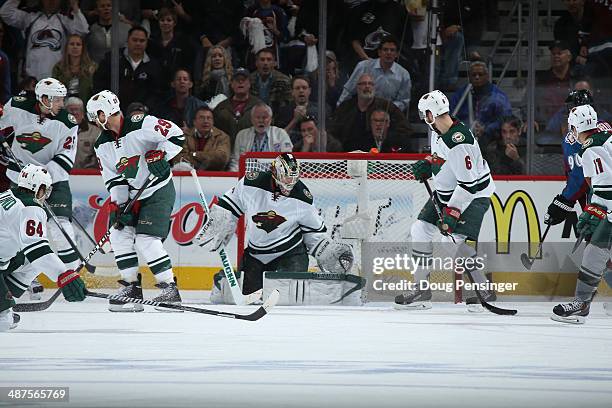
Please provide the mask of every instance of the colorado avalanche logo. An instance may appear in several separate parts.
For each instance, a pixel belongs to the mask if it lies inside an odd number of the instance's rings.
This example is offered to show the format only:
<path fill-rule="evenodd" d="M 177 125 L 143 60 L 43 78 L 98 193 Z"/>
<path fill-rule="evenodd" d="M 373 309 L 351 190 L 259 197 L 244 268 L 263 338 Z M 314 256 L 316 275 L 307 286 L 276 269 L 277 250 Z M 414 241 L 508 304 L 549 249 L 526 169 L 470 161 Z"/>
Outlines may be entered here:
<path fill-rule="evenodd" d="M 136 155 L 129 158 L 122 157 L 116 165 L 117 171 L 126 179 L 134 179 L 138 171 L 139 155 Z"/>
<path fill-rule="evenodd" d="M 33 33 L 31 39 L 33 48 L 44 48 L 46 47 L 53 51 L 59 51 L 61 48 L 63 35 L 60 31 L 52 28 L 46 28 Z"/>
<path fill-rule="evenodd" d="M 257 227 L 269 233 L 274 230 L 278 228 L 281 224 L 285 222 L 287 219 L 280 215 L 278 215 L 275 211 L 271 210 L 270 211 L 257 213 L 256 215 L 252 216 L 252 220 Z"/>
<path fill-rule="evenodd" d="M 34 154 L 40 151 L 47 145 L 51 142 L 51 139 L 44 136 L 39 132 L 35 132 L 31 133 L 25 133 L 20 135 L 16 137 L 17 142 L 19 143 L 22 148 Z"/>

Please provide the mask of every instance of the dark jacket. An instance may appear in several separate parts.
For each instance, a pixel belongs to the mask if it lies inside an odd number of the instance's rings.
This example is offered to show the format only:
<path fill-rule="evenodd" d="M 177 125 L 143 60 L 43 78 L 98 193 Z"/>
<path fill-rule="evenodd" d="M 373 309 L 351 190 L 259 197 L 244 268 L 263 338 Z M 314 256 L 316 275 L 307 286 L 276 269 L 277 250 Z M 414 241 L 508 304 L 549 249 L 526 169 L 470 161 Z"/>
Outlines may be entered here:
<path fill-rule="evenodd" d="M 274 112 L 276 112 L 282 107 L 290 103 L 292 98 L 291 93 L 291 83 L 289 77 L 276 70 L 273 70 L 270 75 L 269 100 L 264 102 L 270 105 Z M 260 78 L 257 72 L 253 72 L 250 77 L 250 81 L 251 85 L 250 90 L 251 94 L 261 99 L 259 94 Z"/>
<path fill-rule="evenodd" d="M 345 147 L 345 151 L 352 151 L 359 150 L 364 152 L 368 152 L 375 147 L 379 153 L 409 153 L 414 151 L 411 146 L 410 139 L 408 136 L 399 137 L 391 131 L 384 140 L 379 148 L 371 131 L 367 131 L 361 139 L 352 139 Z"/>
<path fill-rule="evenodd" d="M 525 168 L 526 147 L 524 138 L 523 138 L 517 148 L 519 156 L 519 160 L 513 160 L 505 154 L 505 144 L 499 139 L 492 142 L 486 147 L 484 154 L 490 168 L 492 174 L 509 175 L 516 175 L 525 174 L 526 166 Z"/>
<path fill-rule="evenodd" d="M 231 98 L 225 100 L 217 105 L 214 111 L 214 122 L 216 127 L 228 134 L 233 144 L 237 134 L 240 130 L 248 128 L 252 126 L 250 114 L 251 111 L 254 106 L 261 101 L 257 98 L 251 95 L 248 100 L 242 116 L 235 117 L 232 105 Z"/>

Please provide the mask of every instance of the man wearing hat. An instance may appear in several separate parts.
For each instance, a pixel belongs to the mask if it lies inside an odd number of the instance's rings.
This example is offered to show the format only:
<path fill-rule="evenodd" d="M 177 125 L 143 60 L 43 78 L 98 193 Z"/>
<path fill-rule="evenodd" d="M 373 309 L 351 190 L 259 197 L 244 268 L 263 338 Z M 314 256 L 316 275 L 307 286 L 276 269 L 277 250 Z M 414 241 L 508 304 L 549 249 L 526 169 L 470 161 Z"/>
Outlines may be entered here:
<path fill-rule="evenodd" d="M 249 71 L 244 68 L 238 68 L 233 74 L 230 85 L 232 92 L 231 97 L 218 104 L 214 110 L 214 122 L 217 128 L 228 134 L 233 144 L 237 133 L 241 130 L 251 127 L 250 112 L 253 107 L 259 102 L 261 102 L 259 98 L 251 95 L 250 91 L 251 87 Z"/>

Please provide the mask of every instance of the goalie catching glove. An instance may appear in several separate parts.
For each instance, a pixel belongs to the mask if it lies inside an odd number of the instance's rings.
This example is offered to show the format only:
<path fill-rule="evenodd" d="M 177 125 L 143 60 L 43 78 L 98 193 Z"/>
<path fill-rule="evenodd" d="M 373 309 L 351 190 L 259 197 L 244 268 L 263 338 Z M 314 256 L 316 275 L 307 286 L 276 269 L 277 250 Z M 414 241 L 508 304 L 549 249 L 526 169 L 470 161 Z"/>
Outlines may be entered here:
<path fill-rule="evenodd" d="M 329 273 L 345 274 L 349 272 L 354 262 L 354 255 L 352 249 L 348 244 L 342 243 L 334 242 L 327 238 L 323 238 L 313 249 L 312 254 L 317 261 L 319 268 L 323 271 Z"/>
<path fill-rule="evenodd" d="M 237 218 L 229 211 L 215 204 L 210 210 L 208 214 L 208 222 L 205 223 L 196 238 L 198 245 L 212 252 L 218 251 L 221 247 L 225 247 L 230 240 L 236 230 Z"/>

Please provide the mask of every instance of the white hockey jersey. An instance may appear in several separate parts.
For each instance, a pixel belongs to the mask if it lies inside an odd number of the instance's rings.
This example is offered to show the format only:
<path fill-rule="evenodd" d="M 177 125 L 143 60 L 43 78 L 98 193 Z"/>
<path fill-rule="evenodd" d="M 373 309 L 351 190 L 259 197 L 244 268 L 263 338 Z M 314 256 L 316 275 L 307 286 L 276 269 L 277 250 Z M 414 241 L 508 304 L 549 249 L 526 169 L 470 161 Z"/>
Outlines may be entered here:
<path fill-rule="evenodd" d="M 459 121 L 455 121 L 450 129 L 444 134 L 440 136 L 432 131 L 431 151 L 433 158 L 432 170 L 434 187 L 439 198 L 447 206 L 457 208 L 463 212 L 475 198 L 490 197 L 495 191 L 495 186 L 490 174 L 490 169 L 480 150 L 478 143 L 469 128 Z"/>
<path fill-rule="evenodd" d="M 4 107 L 4 112 L 0 119 L 0 129 L 12 128 L 14 132 L 14 138 L 11 145 L 11 149 L 16 157 L 20 161 L 22 166 L 29 163 L 41 166 L 47 169 L 54 183 L 62 181 L 68 181 L 70 172 L 74 164 L 77 143 L 78 131 L 77 121 L 74 116 L 65 110 L 61 110 L 55 117 L 41 117 L 37 101 L 33 99 L 17 96 L 11 99 Z M 6 176 L 16 184 L 20 169 L 16 163 L 9 161 Z M 4 134 L 8 136 L 9 131 Z"/>
<path fill-rule="evenodd" d="M 111 131 L 105 131 L 100 134 L 94 146 L 106 188 L 111 193 L 111 200 L 119 204 L 127 202 L 143 186 L 150 174 L 144 155 L 151 150 L 161 150 L 166 152 L 165 159 L 169 161 L 181 151 L 185 138 L 181 129 L 175 124 L 170 121 L 158 118 L 150 115 L 137 114 L 124 119 L 120 133 L 117 138 Z M 171 172 L 167 178 L 155 180 L 143 193 L 140 198 L 141 200 L 149 197 L 156 191 L 170 182 L 172 178 Z"/>
<path fill-rule="evenodd" d="M 294 186 L 289 197 L 274 192 L 271 173 L 267 172 L 251 172 L 241 179 L 236 186 L 226 193 L 219 200 L 218 205 L 229 211 L 237 218 L 244 214 L 247 221 L 247 249 L 252 256 L 265 264 L 269 263 L 295 247 L 304 243 L 309 253 L 313 250 L 317 243 L 325 236 L 326 228 L 324 222 L 313 203 L 313 198 L 307 187 L 300 181 Z"/>
<path fill-rule="evenodd" d="M 604 132 L 597 131 L 588 138 L 583 144 L 580 155 L 582 161 L 583 173 L 585 178 L 590 178 L 590 183 L 592 191 L 590 202 L 601 205 L 607 208 L 608 212 L 608 218 L 612 223 L 612 133 L 604 131 Z"/>
<path fill-rule="evenodd" d="M 21 250 L 26 258 L 33 266 L 35 270 L 43 273 L 53 281 L 57 281 L 59 275 L 65 271 L 66 267 L 56 254 L 52 251 L 47 238 L 47 215 L 41 206 L 34 202 L 33 195 L 26 195 L 17 190 L 8 190 L 0 194 L 0 269 L 6 269 L 10 260 Z M 22 283 L 27 287 L 30 282 Z"/>

